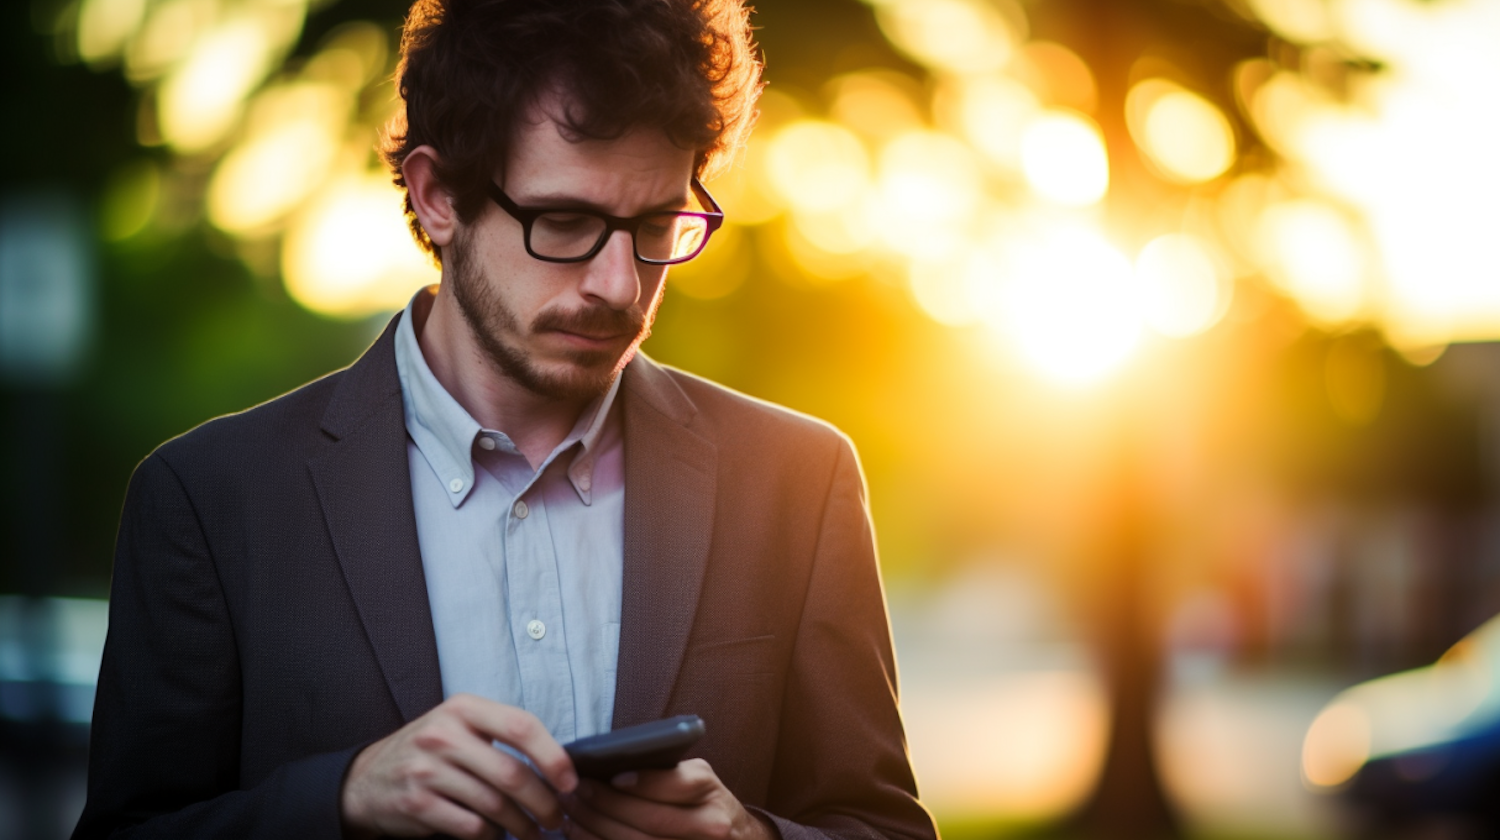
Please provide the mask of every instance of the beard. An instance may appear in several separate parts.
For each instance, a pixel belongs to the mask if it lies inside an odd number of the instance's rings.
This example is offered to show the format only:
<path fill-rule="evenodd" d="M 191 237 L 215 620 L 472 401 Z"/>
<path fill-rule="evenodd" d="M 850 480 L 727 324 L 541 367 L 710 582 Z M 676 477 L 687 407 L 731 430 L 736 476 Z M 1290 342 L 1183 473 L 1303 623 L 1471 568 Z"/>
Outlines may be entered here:
<path fill-rule="evenodd" d="M 559 400 L 592 399 L 606 392 L 616 374 L 632 359 L 641 343 L 647 338 L 662 296 L 657 294 L 644 311 L 638 305 L 622 311 L 600 304 L 572 311 L 555 307 L 542 310 L 526 328 L 473 257 L 473 246 L 467 231 L 457 231 L 449 262 L 455 300 L 464 319 L 488 359 L 504 375 L 538 396 Z M 516 343 L 508 342 L 506 336 L 534 335 L 554 330 L 591 335 L 607 334 L 635 336 L 624 351 L 575 349 L 566 352 L 564 370 L 546 369 Z"/>

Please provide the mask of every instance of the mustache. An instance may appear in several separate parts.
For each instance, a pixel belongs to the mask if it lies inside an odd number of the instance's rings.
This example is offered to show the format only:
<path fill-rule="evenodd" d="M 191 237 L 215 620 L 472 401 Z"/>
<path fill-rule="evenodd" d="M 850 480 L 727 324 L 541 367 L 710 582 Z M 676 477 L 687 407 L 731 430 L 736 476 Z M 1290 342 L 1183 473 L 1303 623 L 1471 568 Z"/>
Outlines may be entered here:
<path fill-rule="evenodd" d="M 594 336 L 606 335 L 615 336 L 625 334 L 636 335 L 643 329 L 645 316 L 636 307 L 623 311 L 613 309 L 607 306 L 599 305 L 576 310 L 545 310 L 533 320 L 532 331 L 562 331 Z"/>

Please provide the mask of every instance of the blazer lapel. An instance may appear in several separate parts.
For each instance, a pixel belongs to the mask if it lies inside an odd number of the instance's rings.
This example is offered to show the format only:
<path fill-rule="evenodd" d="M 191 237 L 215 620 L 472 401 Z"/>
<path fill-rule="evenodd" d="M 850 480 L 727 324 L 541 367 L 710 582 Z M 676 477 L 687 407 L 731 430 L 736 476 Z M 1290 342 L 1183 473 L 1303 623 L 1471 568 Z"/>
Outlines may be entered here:
<path fill-rule="evenodd" d="M 397 706 L 408 722 L 443 700 L 436 644 L 416 531 L 408 465 L 401 392 L 395 364 L 394 335 L 399 315 L 358 362 L 344 372 L 323 418 L 323 429 L 335 440 L 326 452 L 308 462 L 337 556 L 368 639 Z"/>
<path fill-rule="evenodd" d="M 622 611 L 613 728 L 659 719 L 664 714 L 687 645 L 705 571 L 715 507 L 717 448 L 687 425 L 697 410 L 668 374 L 642 355 L 627 365 L 622 386 L 623 406 L 625 495 Z"/>

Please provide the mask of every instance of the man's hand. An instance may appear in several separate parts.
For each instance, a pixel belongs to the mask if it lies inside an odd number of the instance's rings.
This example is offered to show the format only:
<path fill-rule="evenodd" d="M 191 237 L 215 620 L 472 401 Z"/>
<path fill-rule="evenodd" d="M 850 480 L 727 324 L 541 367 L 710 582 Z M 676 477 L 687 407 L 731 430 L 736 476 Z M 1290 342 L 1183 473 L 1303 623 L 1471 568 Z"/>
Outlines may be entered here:
<path fill-rule="evenodd" d="M 749 812 L 718 778 L 708 763 L 701 759 L 689 759 L 673 769 L 620 774 L 608 785 L 586 780 L 580 784 L 577 795 L 564 799 L 569 817 L 565 830 L 571 840 L 652 840 L 663 837 L 672 840 L 775 840 L 774 829 Z"/>
<path fill-rule="evenodd" d="M 340 806 L 346 832 L 353 836 L 423 836 L 441 832 L 460 838 L 500 838 L 502 829 L 520 840 L 535 840 L 539 835 L 537 824 L 554 829 L 562 825 L 562 812 L 557 793 L 572 793 L 579 783 L 569 758 L 536 717 L 526 711 L 470 695 L 456 695 L 394 733 L 362 750 L 352 763 L 342 787 Z M 530 758 L 537 770 L 492 745 L 494 740 L 509 745 Z"/>

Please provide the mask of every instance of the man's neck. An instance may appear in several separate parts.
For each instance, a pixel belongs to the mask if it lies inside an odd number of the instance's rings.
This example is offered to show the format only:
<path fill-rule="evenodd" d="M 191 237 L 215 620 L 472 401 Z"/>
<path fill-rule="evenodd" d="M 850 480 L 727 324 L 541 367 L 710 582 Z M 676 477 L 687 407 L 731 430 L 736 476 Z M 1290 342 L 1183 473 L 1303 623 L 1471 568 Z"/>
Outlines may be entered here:
<path fill-rule="evenodd" d="M 484 351 L 450 296 L 440 293 L 435 297 L 421 296 L 413 310 L 413 327 L 426 363 L 440 384 L 482 427 L 502 432 L 508 436 L 534 469 L 538 468 L 573 429 L 589 399 L 566 400 L 539 395 L 507 376 Z"/>

